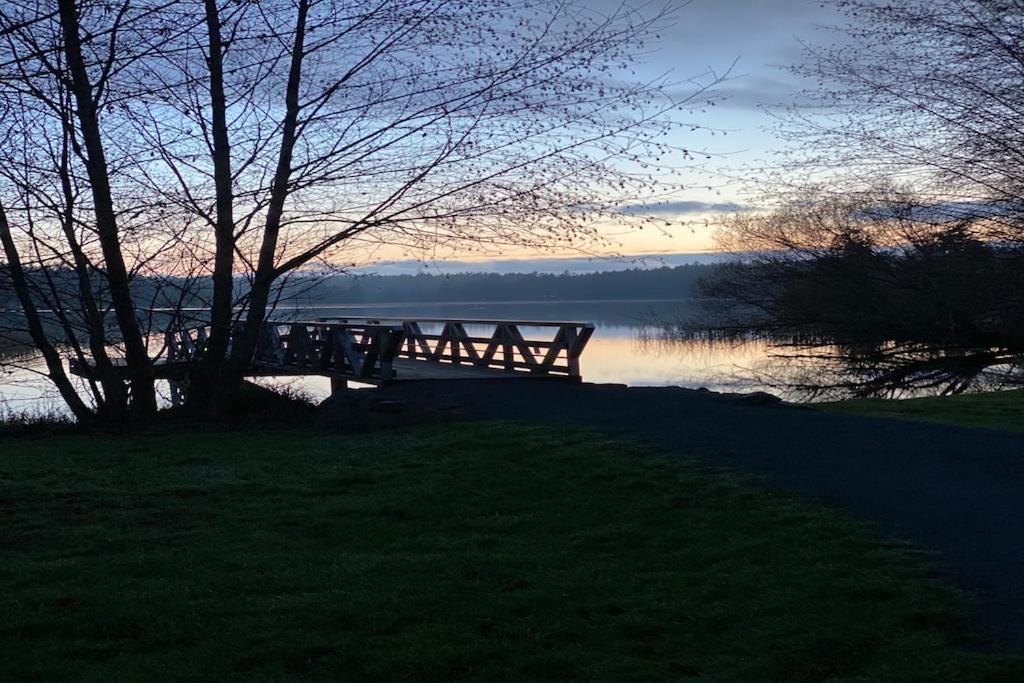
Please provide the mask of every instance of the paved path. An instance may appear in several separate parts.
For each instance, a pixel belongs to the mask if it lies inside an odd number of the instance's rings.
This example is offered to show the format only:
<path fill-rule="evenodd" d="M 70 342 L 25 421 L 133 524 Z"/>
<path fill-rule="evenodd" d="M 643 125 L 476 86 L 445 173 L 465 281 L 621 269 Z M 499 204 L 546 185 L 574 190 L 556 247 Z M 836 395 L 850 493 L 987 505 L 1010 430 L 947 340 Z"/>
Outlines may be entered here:
<path fill-rule="evenodd" d="M 938 551 L 957 585 L 975 594 L 978 623 L 996 638 L 1024 647 L 1024 434 L 831 414 L 788 405 L 750 406 L 725 397 L 672 387 L 628 388 L 616 385 L 573 385 L 555 382 L 465 382 L 411 383 L 386 390 L 433 406 L 454 405 L 475 416 L 582 425 L 638 439 L 653 446 L 686 453 L 761 476 L 784 489 L 829 500 L 860 517 L 875 522 L 883 534 L 907 540 L 924 549 Z"/>

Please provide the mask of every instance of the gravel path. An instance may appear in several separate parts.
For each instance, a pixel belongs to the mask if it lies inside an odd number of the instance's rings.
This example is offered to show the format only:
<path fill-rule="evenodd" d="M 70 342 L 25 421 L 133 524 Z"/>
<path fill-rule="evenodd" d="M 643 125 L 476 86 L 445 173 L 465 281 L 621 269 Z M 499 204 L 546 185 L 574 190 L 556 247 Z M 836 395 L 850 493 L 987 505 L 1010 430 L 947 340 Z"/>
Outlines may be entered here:
<path fill-rule="evenodd" d="M 503 381 L 413 382 L 384 390 L 388 395 L 437 408 L 457 407 L 471 416 L 587 426 L 663 449 L 681 452 L 762 477 L 780 488 L 838 505 L 856 516 L 874 522 L 885 535 L 907 540 L 925 550 L 938 551 L 955 584 L 974 594 L 978 623 L 997 639 L 1024 647 L 1024 434 L 833 414 L 789 405 L 748 405 L 734 398 L 672 387 L 628 388 L 619 385 L 571 384 L 554 381 Z"/>

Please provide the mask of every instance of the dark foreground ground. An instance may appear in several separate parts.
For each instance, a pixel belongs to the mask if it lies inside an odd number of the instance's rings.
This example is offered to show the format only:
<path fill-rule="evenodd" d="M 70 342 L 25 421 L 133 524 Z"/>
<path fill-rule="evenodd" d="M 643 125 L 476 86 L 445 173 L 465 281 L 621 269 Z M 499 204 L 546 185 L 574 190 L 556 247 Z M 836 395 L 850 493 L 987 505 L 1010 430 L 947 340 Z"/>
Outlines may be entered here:
<path fill-rule="evenodd" d="M 1009 390 L 920 398 L 907 400 L 859 399 L 816 404 L 816 408 L 847 413 L 878 417 L 890 417 L 981 428 L 990 428 L 1014 431 L 1024 431 L 1024 389 Z"/>
<path fill-rule="evenodd" d="M 788 405 L 749 405 L 724 396 L 676 388 L 627 388 L 617 385 L 574 385 L 551 381 L 499 382 L 411 383 L 386 390 L 395 399 L 479 417 L 509 419 L 552 425 L 585 425 L 650 448 L 690 454 L 710 464 L 723 465 L 760 476 L 784 489 L 843 509 L 875 524 L 883 535 L 905 539 L 924 550 L 936 551 L 956 584 L 973 595 L 976 621 L 998 640 L 1024 647 L 1024 434 L 831 413 Z"/>
<path fill-rule="evenodd" d="M 697 461 L 642 451 L 589 431 L 450 421 L 438 425 L 360 434 L 335 434 L 262 423 L 224 430 L 177 423 L 130 435 L 0 436 L 0 681 L 449 681 L 656 681 L 1024 681 L 1024 659 L 983 651 L 965 621 L 961 598 L 933 573 L 929 558 L 892 544 L 838 510 L 763 489 Z"/>

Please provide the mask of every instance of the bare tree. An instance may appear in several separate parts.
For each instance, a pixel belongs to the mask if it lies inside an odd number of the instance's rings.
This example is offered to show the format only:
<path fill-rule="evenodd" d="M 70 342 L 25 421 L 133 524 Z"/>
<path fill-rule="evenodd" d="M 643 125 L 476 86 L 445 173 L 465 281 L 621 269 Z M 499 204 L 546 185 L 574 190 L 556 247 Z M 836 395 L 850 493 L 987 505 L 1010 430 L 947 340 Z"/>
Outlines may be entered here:
<path fill-rule="evenodd" d="M 837 197 L 830 187 L 818 191 L 806 190 L 770 213 L 736 215 L 721 228 L 718 238 L 723 247 L 746 250 L 742 259 L 722 267 L 701 283 L 709 311 L 702 320 L 689 320 L 677 332 L 694 339 L 762 339 L 770 341 L 776 361 L 764 369 L 762 381 L 812 396 L 898 396 L 919 391 L 954 393 L 985 386 L 1019 385 L 1024 379 L 1024 286 L 1017 249 L 991 239 L 987 219 L 953 217 L 901 190 L 885 188 Z"/>
<path fill-rule="evenodd" d="M 707 290 L 726 311 L 725 318 L 703 321 L 710 334 L 767 336 L 774 339 L 786 371 L 779 374 L 806 391 L 886 395 L 908 390 L 959 391 L 989 383 L 1016 384 L 1021 378 L 1024 252 L 1024 126 L 1024 3 L 1014 0 L 835 0 L 838 20 L 819 43 L 808 42 L 794 72 L 815 84 L 779 115 L 779 132 L 788 146 L 781 160 L 753 181 L 769 211 L 736 216 L 717 235 L 721 248 L 746 255 L 707 283 Z"/>
<path fill-rule="evenodd" d="M 826 184 L 837 193 L 851 187 L 865 189 L 884 180 L 911 187 L 922 202 L 940 203 L 944 211 L 961 218 L 986 217 L 991 231 L 1000 228 L 999 239 L 1020 242 L 1024 187 L 1021 115 L 1024 104 L 1024 5 L 1016 0 L 912 0 L 896 3 L 873 0 L 838 0 L 832 3 L 842 19 L 831 30 L 830 48 L 808 42 L 802 62 L 792 70 L 818 85 L 801 94 L 795 106 L 781 113 L 780 134 L 795 145 L 780 169 L 791 184 L 811 179 L 814 185 Z"/>
<path fill-rule="evenodd" d="M 190 406 L 198 412 L 218 414 L 247 369 L 282 281 L 293 273 L 355 259 L 361 246 L 383 243 L 399 248 L 584 246 L 597 238 L 596 226 L 620 205 L 665 188 L 660 173 L 680 163 L 686 153 L 665 143 L 665 133 L 682 122 L 676 113 L 701 99 L 713 75 L 681 102 L 667 96 L 669 81 L 639 82 L 628 74 L 630 61 L 670 18 L 665 12 L 641 13 L 624 6 L 607 15 L 570 2 L 486 0 L 272 0 L 257 3 L 209 0 L 61 0 L 56 11 L 41 0 L 0 12 L 0 76 L 10 108 L 31 125 L 11 125 L 9 135 L 20 142 L 4 152 L 6 187 L 20 202 L 10 210 L 13 255 L 36 254 L 34 268 L 65 267 L 81 276 L 63 334 L 93 358 L 96 405 L 125 405 L 141 415 L 154 411 L 152 349 L 147 343 L 146 307 L 132 287 L 144 277 L 163 298 L 201 299 L 209 304 L 210 341 L 191 378 Z M 104 378 L 110 343 L 122 348 L 131 390 L 121 399 Z M 39 162 L 38 150 L 63 137 L 68 151 Z M 113 313 L 117 329 L 107 330 L 107 311 Z"/>

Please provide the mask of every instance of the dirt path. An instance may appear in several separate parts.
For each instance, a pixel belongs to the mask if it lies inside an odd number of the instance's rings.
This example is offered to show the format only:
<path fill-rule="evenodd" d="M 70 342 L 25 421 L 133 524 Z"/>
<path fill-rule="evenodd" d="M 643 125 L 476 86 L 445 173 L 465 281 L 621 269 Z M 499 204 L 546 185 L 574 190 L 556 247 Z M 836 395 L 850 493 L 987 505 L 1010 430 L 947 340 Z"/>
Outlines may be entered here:
<path fill-rule="evenodd" d="M 884 535 L 905 539 L 926 550 L 938 551 L 956 584 L 975 595 L 978 622 L 996 638 L 1024 647 L 1024 434 L 1018 434 L 825 413 L 789 405 L 755 406 L 712 394 L 676 388 L 627 388 L 616 385 L 572 385 L 555 382 L 468 381 L 410 383 L 385 390 L 391 395 L 437 407 L 455 406 L 472 416 L 587 426 L 759 475 L 783 489 L 836 504 L 859 517 L 875 522 Z"/>

